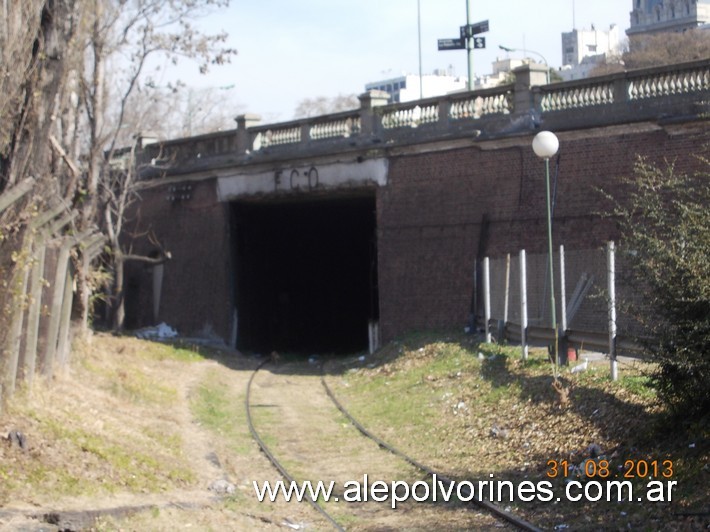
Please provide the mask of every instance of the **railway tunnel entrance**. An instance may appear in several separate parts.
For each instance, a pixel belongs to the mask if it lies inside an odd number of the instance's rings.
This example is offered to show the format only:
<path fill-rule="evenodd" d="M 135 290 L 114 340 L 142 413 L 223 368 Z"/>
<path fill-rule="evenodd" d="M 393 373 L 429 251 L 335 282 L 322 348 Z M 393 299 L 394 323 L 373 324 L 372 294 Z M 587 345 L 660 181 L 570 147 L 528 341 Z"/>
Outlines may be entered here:
<path fill-rule="evenodd" d="M 349 353 L 368 348 L 368 321 L 378 319 L 375 191 L 363 195 L 334 198 L 284 199 L 237 201 L 231 203 L 233 236 L 234 294 L 237 310 L 237 347 L 242 350 L 264 353 L 274 350 L 305 355 L 316 353 Z"/>

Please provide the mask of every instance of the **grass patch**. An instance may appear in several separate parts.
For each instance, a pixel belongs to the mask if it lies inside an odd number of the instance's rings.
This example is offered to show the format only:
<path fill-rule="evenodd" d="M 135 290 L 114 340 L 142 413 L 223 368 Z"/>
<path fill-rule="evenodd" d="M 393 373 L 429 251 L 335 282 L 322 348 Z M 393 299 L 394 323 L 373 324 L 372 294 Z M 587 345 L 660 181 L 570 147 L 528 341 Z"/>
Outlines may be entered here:
<path fill-rule="evenodd" d="M 644 398 L 653 399 L 657 398 L 657 394 L 655 390 L 651 385 L 651 380 L 649 376 L 645 375 L 627 375 L 621 377 L 618 382 L 618 385 L 628 391 L 640 397 Z"/>
<path fill-rule="evenodd" d="M 368 367 L 353 367 L 328 380 L 336 395 L 359 421 L 375 434 L 427 465 L 461 479 L 487 479 L 490 475 L 515 482 L 544 479 L 546 464 L 549 459 L 566 459 L 573 463 L 582 463 L 592 443 L 619 460 L 646 458 L 650 460 L 671 455 L 682 471 L 678 478 L 695 488 L 678 490 L 685 499 L 677 504 L 690 508 L 698 503 L 697 486 L 701 479 L 686 455 L 690 452 L 707 457 L 707 445 L 700 452 L 677 440 L 673 443 L 653 431 L 662 424 L 662 416 L 642 365 L 622 365 L 618 382 L 610 381 L 607 363 L 591 362 L 589 371 L 572 374 L 567 367 L 561 368 L 560 379 L 571 391 L 569 404 L 560 406 L 552 386 L 552 370 L 545 350 L 532 350 L 527 361 L 520 358 L 520 348 L 476 343 L 466 336 L 428 337 L 422 334 L 390 344 L 368 359 Z M 574 515 L 594 516 L 590 521 L 576 523 L 588 527 L 604 526 L 603 512 L 539 505 L 527 505 L 536 515 L 532 521 L 545 527 L 559 524 L 559 513 L 574 522 Z M 615 524 L 619 527 L 640 525 L 639 519 L 663 520 L 669 518 L 660 505 L 628 505 L 620 508 Z"/>
<path fill-rule="evenodd" d="M 193 353 L 180 351 L 171 346 L 106 335 L 96 335 L 90 343 L 78 343 L 73 351 L 74 365 L 69 376 L 62 376 L 50 384 L 37 379 L 31 397 L 26 390 L 16 393 L 2 421 L 26 434 L 30 449 L 25 452 L 0 445 L 0 503 L 10 500 L 56 501 L 67 496 L 87 496 L 115 493 L 121 491 L 138 493 L 157 492 L 187 486 L 195 482 L 196 477 L 183 455 L 183 442 L 171 416 L 179 401 L 178 389 L 167 375 L 185 370 L 184 366 L 200 359 Z"/>
<path fill-rule="evenodd" d="M 157 405 L 166 405 L 173 404 L 177 399 L 177 390 L 173 387 L 157 382 L 146 375 L 138 369 L 133 368 L 125 370 L 120 370 L 116 372 L 115 378 L 110 380 L 109 390 L 117 397 L 137 403 L 143 403 Z"/>
<path fill-rule="evenodd" d="M 228 386 L 222 373 L 217 369 L 212 369 L 206 373 L 204 378 L 191 393 L 190 402 L 190 407 L 193 414 L 198 421 L 210 430 L 221 436 L 230 450 L 240 455 L 245 455 L 252 451 L 251 437 L 246 424 L 246 417 L 244 411 L 244 393 L 236 392 Z"/>

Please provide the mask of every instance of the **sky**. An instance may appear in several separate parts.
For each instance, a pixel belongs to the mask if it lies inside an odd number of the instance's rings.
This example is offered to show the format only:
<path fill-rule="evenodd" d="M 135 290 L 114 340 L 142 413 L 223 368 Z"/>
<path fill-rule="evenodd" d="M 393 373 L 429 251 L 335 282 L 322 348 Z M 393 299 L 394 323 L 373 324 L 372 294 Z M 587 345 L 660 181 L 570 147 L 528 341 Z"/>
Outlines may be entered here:
<path fill-rule="evenodd" d="M 196 22 L 206 32 L 226 31 L 229 35 L 228 45 L 239 51 L 228 65 L 212 67 L 208 74 L 200 76 L 194 66 L 182 62 L 176 75 L 193 88 L 229 87 L 230 94 L 241 111 L 261 115 L 264 124 L 291 120 L 298 104 L 306 98 L 325 97 L 363 93 L 365 84 L 395 77 L 405 73 L 419 74 L 419 58 L 418 3 L 421 16 L 422 73 L 429 74 L 436 69 L 451 69 L 456 75 L 467 76 L 467 54 L 465 50 L 437 51 L 437 39 L 459 37 L 459 27 L 466 24 L 467 0 L 231 0 L 230 6 Z M 544 56 L 553 68 L 561 65 L 561 33 L 577 29 L 606 29 L 614 23 L 624 32 L 628 27 L 633 0 L 469 0 L 471 5 L 471 23 L 489 20 L 489 32 L 482 34 L 487 40 L 486 49 L 474 51 L 474 69 L 476 76 L 491 73 L 491 63 L 497 58 L 523 58 L 523 52 L 506 53 L 498 45 L 534 51 Z"/>

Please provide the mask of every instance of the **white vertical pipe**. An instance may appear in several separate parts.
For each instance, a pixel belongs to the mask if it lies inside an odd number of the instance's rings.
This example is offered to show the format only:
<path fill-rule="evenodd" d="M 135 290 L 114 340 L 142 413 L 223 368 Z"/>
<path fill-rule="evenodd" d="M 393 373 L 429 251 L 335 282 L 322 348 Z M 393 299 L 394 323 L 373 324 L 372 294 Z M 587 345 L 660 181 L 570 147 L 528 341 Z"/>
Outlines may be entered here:
<path fill-rule="evenodd" d="M 561 286 L 560 290 L 561 296 L 561 334 L 566 334 L 567 328 L 566 294 L 565 260 L 564 245 L 560 245 L 560 282 Z"/>
<path fill-rule="evenodd" d="M 528 357 L 527 331 L 528 323 L 527 298 L 526 267 L 526 254 L 525 250 L 520 250 L 520 288 L 521 292 L 520 296 L 521 304 L 521 341 L 522 357 L 525 361 Z"/>
<path fill-rule="evenodd" d="M 607 257 L 608 283 L 608 294 L 609 298 L 608 305 L 609 327 L 609 352 L 611 368 L 611 377 L 614 382 L 618 379 L 618 365 L 616 355 L 616 337 L 617 333 L 616 318 L 615 295 L 615 246 L 613 240 L 608 243 Z"/>
<path fill-rule="evenodd" d="M 485 339 L 486 343 L 490 343 L 492 341 L 489 327 L 489 323 L 491 315 L 490 304 L 490 269 L 489 258 L 485 257 L 483 262 L 484 270 L 484 301 Z"/>
<path fill-rule="evenodd" d="M 375 351 L 379 349 L 380 345 L 379 321 L 374 321 L 373 323 L 374 339 L 374 347 Z"/>
<path fill-rule="evenodd" d="M 508 323 L 509 309 L 509 303 L 510 281 L 510 254 L 508 253 L 506 257 L 506 272 L 505 283 L 504 298 L 505 296 L 504 305 L 504 312 L 503 319 L 504 323 Z"/>

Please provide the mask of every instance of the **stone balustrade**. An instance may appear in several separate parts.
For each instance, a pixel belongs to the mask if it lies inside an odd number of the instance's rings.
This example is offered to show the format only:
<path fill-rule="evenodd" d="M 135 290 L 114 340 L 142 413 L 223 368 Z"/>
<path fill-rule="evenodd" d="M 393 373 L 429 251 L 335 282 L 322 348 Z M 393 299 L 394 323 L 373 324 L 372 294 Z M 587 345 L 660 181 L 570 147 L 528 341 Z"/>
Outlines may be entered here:
<path fill-rule="evenodd" d="M 483 139 L 529 133 L 539 127 L 558 131 L 647 120 L 666 120 L 670 117 L 698 118 L 707 117 L 710 112 L 710 62 L 705 60 L 688 63 L 626 72 L 581 80 L 545 85 L 544 66 L 526 65 L 515 70 L 515 84 L 477 91 L 468 91 L 406 103 L 386 104 L 386 94 L 375 91 L 361 95 L 361 109 L 281 123 L 261 125 L 255 115 L 243 115 L 237 118 L 237 129 L 229 131 L 158 143 L 145 148 L 144 160 L 153 161 L 158 157 L 174 172 L 188 172 L 204 166 L 226 164 L 247 164 L 257 157 L 261 160 L 323 154 L 380 144 L 395 145 L 399 142 L 426 142 L 442 138 L 471 135 Z M 145 177 L 157 174 L 148 170 Z"/>
<path fill-rule="evenodd" d="M 681 94 L 685 94 L 706 91 L 706 97 L 710 84 L 710 67 L 707 61 L 687 68 L 674 68 L 666 69 L 662 72 L 644 72 L 634 76 L 629 76 L 627 93 L 630 100 L 637 100 L 647 98 L 653 98 Z"/>

